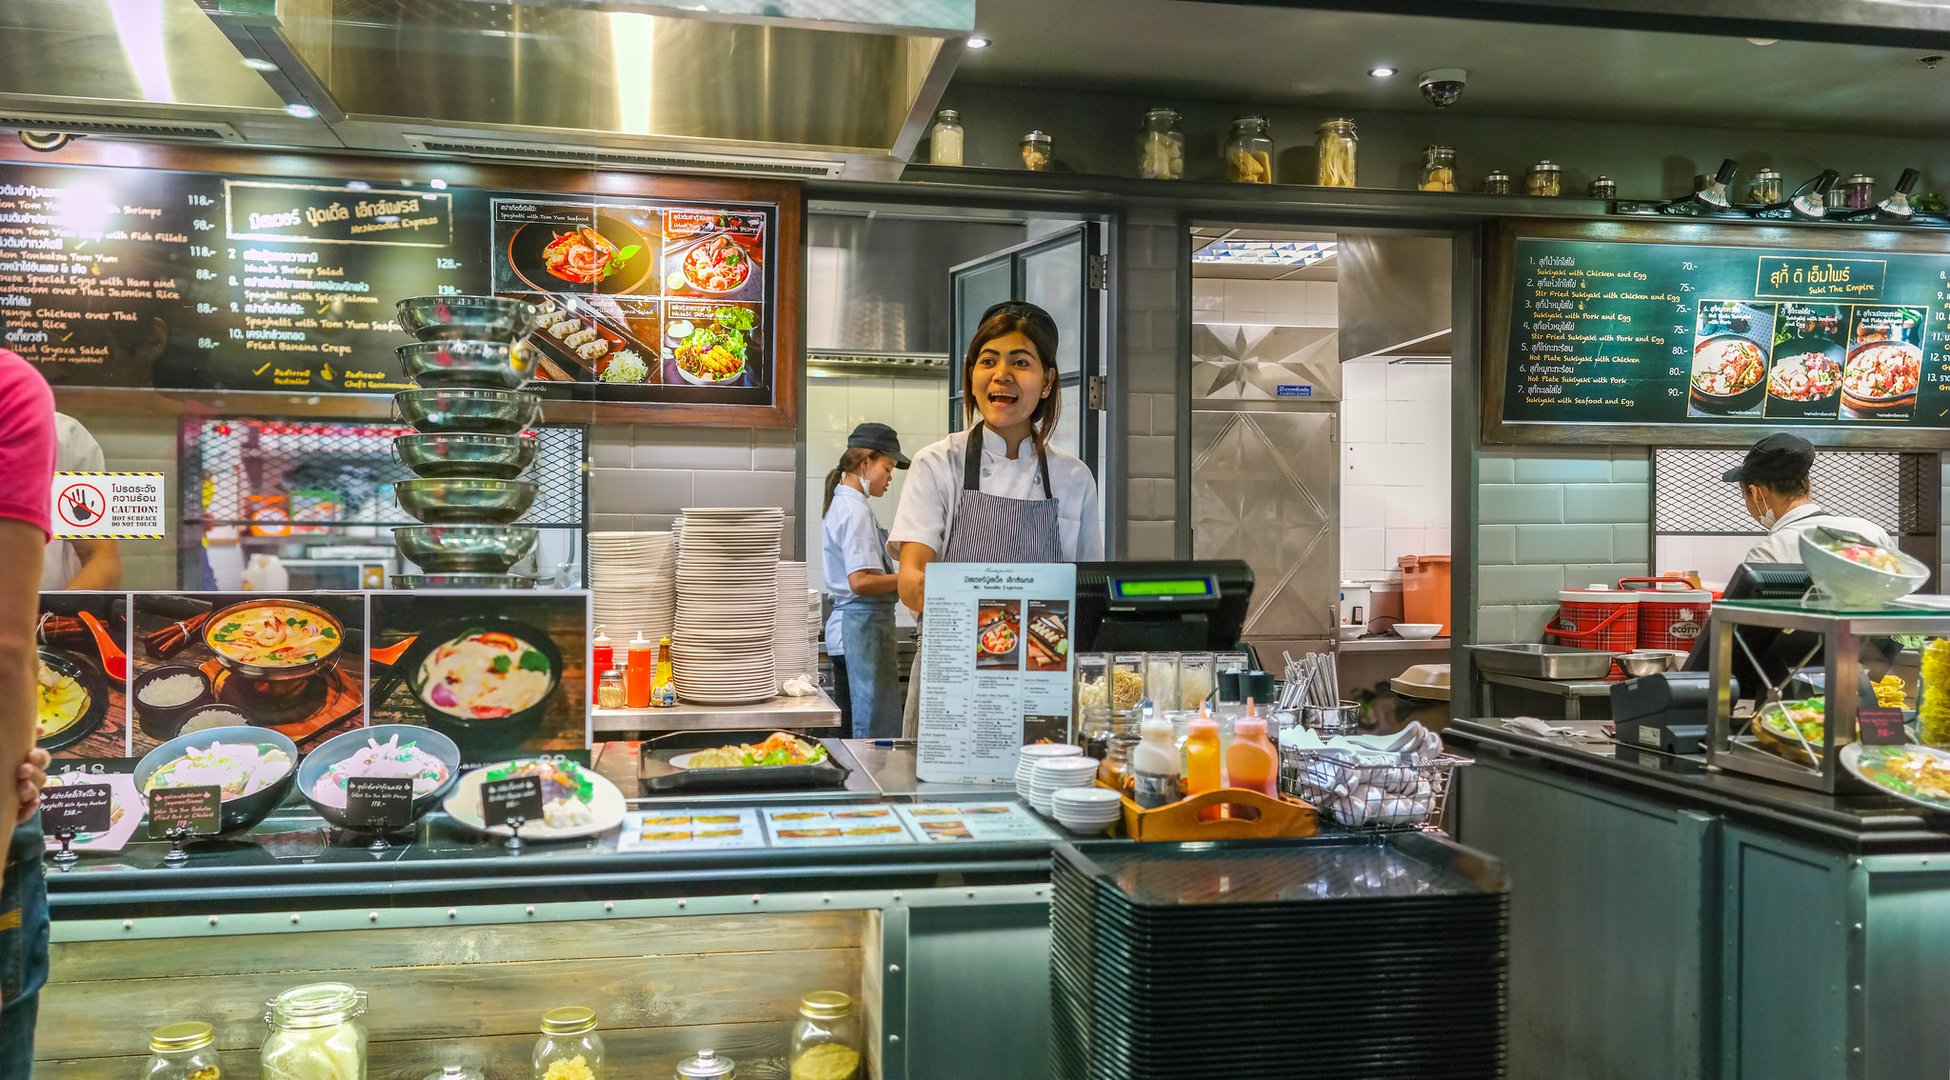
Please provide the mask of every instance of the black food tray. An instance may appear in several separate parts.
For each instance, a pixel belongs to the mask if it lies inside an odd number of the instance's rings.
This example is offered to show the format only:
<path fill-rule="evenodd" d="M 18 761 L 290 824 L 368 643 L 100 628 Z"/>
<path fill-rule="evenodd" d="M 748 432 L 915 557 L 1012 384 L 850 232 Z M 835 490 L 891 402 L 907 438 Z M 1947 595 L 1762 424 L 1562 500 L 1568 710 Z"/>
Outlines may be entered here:
<path fill-rule="evenodd" d="M 761 743 L 775 731 L 793 731 L 789 728 L 767 728 L 755 731 L 691 731 L 674 733 L 642 742 L 640 751 L 639 778 L 643 791 L 782 791 L 843 787 L 850 771 L 837 762 L 832 744 L 794 731 L 801 738 L 826 746 L 829 757 L 821 763 L 798 766 L 757 766 L 736 768 L 684 769 L 669 764 L 670 759 L 693 751 L 731 745 Z"/>

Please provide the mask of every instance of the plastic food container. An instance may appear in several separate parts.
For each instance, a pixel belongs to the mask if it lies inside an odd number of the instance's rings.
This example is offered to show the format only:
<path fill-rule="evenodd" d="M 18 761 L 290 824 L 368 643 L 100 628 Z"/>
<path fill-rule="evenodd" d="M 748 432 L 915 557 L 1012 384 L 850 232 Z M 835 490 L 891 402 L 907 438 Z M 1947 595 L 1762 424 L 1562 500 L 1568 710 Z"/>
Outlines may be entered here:
<path fill-rule="evenodd" d="M 1451 592 L 1451 557 L 1447 555 L 1398 556 L 1397 562 L 1403 574 L 1402 589 L 1403 621 L 1410 623 L 1435 623 L 1441 626 L 1440 635 L 1450 634 Z"/>
<path fill-rule="evenodd" d="M 1568 589 L 1560 592 L 1560 607 L 1558 615 L 1546 628 L 1546 635 L 1562 644 L 1584 649 L 1616 653 L 1635 651 L 1638 647 L 1638 610 L 1641 593 L 1595 584 L 1582 589 Z"/>

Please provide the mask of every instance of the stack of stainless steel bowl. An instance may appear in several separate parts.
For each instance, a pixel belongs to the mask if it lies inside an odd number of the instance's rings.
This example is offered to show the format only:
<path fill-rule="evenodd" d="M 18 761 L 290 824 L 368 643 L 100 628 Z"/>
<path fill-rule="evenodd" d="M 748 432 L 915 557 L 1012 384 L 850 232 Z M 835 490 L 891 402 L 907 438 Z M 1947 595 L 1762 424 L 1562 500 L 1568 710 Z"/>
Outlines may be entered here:
<path fill-rule="evenodd" d="M 405 371 L 420 388 L 396 394 L 396 411 L 419 432 L 395 439 L 395 456 L 418 478 L 394 485 L 399 505 L 422 525 L 394 529 L 398 551 L 424 572 L 394 576 L 397 588 L 517 588 L 533 586 L 533 579 L 509 573 L 510 569 L 534 551 L 539 537 L 536 528 L 514 525 L 533 505 L 539 485 L 521 478 L 533 464 L 537 443 L 524 434 L 540 416 L 539 396 L 522 390 L 533 371 L 534 356 L 520 345 L 532 328 L 535 312 L 528 303 L 499 297 L 454 295 L 411 298 L 398 303 L 398 323 L 418 340 L 397 349 Z"/>

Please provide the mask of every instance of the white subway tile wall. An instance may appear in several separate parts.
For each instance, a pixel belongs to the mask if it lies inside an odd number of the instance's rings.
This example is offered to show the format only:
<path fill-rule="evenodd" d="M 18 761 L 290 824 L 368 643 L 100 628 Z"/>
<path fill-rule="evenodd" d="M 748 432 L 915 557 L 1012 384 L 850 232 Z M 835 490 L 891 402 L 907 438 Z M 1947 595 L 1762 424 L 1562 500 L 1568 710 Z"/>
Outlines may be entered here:
<path fill-rule="evenodd" d="M 1537 642 L 1556 611 L 1561 589 L 1647 575 L 1650 528 L 1649 454 L 1644 450 L 1624 448 L 1578 453 L 1574 451 L 1485 448 L 1479 458 L 1478 607 L 1477 639 L 1484 643 Z"/>
<path fill-rule="evenodd" d="M 800 540 L 802 550 L 817 562 L 821 548 L 821 507 L 825 499 L 824 480 L 845 449 L 846 438 L 858 423 L 873 421 L 889 424 L 897 431 L 903 450 L 909 455 L 947 435 L 948 395 L 946 380 L 851 377 L 810 377 L 806 383 L 806 520 Z M 891 525 L 906 473 L 896 469 L 887 493 L 869 503 L 883 527 Z M 812 586 L 824 590 L 823 571 L 815 568 L 810 578 Z"/>
<path fill-rule="evenodd" d="M 1106 431 L 1116 431 L 1121 423 L 1130 443 L 1100 458 L 1100 477 L 1107 486 L 1119 477 L 1124 490 L 1103 492 L 1107 512 L 1106 549 L 1110 558 L 1176 558 L 1183 521 L 1177 507 L 1179 463 L 1186 453 L 1180 422 L 1180 384 L 1188 379 L 1180 331 L 1185 267 L 1178 256 L 1184 232 L 1174 213 L 1142 208 L 1128 212 L 1118 233 L 1117 255 L 1121 284 L 1117 355 L 1108 361 L 1113 411 L 1102 418 Z M 1191 280 L 1194 311 L 1209 321 L 1236 321 L 1225 315 L 1223 282 L 1195 279 Z M 1114 512 L 1122 522 L 1108 520 Z"/>
<path fill-rule="evenodd" d="M 785 558 L 797 558 L 799 521 L 794 513 L 797 441 L 792 430 L 606 424 L 590 427 L 588 444 L 592 467 L 588 486 L 592 530 L 668 530 L 679 512 L 690 506 L 779 506 L 787 510 Z"/>
<path fill-rule="evenodd" d="M 1312 326 L 1332 327 L 1338 325 L 1338 284 L 1330 281 L 1263 281 L 1193 278 L 1193 311 L 1209 321 L 1251 325 Z"/>
<path fill-rule="evenodd" d="M 1341 577 L 1345 580 L 1372 580 L 1398 570 L 1400 556 L 1450 554 L 1450 382 L 1448 365 L 1395 365 L 1370 361 L 1342 365 L 1344 399 L 1341 408 Z"/>

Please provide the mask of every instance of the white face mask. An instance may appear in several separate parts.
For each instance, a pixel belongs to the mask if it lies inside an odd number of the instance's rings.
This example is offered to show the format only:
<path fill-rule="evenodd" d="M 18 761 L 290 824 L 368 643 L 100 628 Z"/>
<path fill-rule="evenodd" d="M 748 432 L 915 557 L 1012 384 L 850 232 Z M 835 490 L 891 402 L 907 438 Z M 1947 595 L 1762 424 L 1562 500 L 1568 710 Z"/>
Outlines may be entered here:
<path fill-rule="evenodd" d="M 1750 515 L 1754 517 L 1763 529 L 1771 531 L 1778 520 L 1778 516 L 1774 510 L 1765 503 L 1757 493 L 1750 489 L 1748 496 Z M 1761 508 L 1757 514 L 1752 508 L 1757 505 Z"/>

